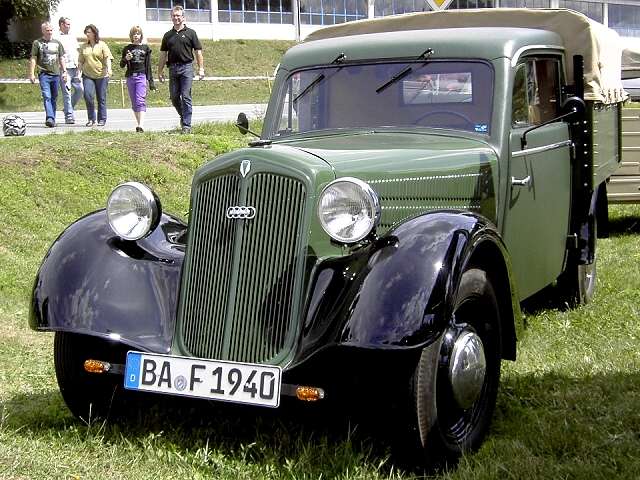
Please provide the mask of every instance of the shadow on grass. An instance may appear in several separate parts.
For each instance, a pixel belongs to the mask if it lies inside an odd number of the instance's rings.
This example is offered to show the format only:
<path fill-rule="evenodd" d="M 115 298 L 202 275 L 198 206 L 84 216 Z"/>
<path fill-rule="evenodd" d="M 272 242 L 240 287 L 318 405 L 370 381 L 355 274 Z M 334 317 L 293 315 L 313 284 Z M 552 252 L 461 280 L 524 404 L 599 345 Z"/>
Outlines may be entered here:
<path fill-rule="evenodd" d="M 540 313 L 541 311 L 557 309 L 562 311 L 569 310 L 570 307 L 562 296 L 560 289 L 554 284 L 546 287 L 537 293 L 522 302 L 521 307 L 524 313 L 534 315 Z M 617 209 L 609 220 L 609 227 L 608 234 L 610 238 L 622 237 L 623 236 L 640 234 L 640 211 L 634 206 L 625 206 Z"/>
<path fill-rule="evenodd" d="M 561 310 L 566 310 L 570 308 L 567 303 L 562 301 L 560 292 L 556 284 L 550 285 L 528 298 L 521 303 L 522 312 L 527 315 L 535 315 L 543 311 L 556 309 Z"/>
<path fill-rule="evenodd" d="M 359 419 L 340 409 L 288 401 L 278 410 L 265 409 L 149 395 L 142 396 L 137 412 L 124 421 L 88 426 L 77 422 L 67 410 L 57 392 L 38 395 L 18 395 L 0 406 L 4 418 L 2 427 L 15 430 L 15 434 L 31 438 L 76 435 L 78 430 L 88 435 L 93 428 L 110 444 L 124 443 L 123 438 L 142 448 L 150 437 L 156 437 L 155 449 L 174 448 L 187 455 L 205 447 L 233 461 L 250 464 L 258 468 L 273 468 L 297 476 L 341 478 L 359 469 L 368 468 L 383 476 L 401 474 L 411 476 L 422 475 L 424 471 L 409 464 L 408 459 L 392 448 L 393 427 L 387 423 L 388 411 L 378 411 L 377 416 L 358 415 Z M 560 462 L 571 472 L 578 474 L 587 466 L 617 473 L 640 467 L 636 453 L 640 450 L 640 392 L 640 373 L 597 375 L 575 378 L 555 374 L 537 375 L 508 375 L 504 378 L 492 430 L 483 449 L 471 460 L 477 465 L 490 465 L 493 461 L 517 469 L 523 456 L 552 469 Z"/>
<path fill-rule="evenodd" d="M 18 395 L 0 405 L 0 416 L 5 417 L 1 426 L 27 438 L 50 437 L 70 438 L 69 444 L 73 444 L 75 437 L 90 438 L 92 432 L 100 436 L 105 443 L 117 444 L 125 439 L 144 448 L 149 438 L 156 438 L 155 446 L 158 450 L 177 448 L 185 455 L 206 448 L 214 451 L 233 462 L 242 462 L 281 470 L 283 475 L 292 468 L 294 476 L 327 477 L 343 477 L 365 465 L 373 471 L 386 463 L 397 470 L 397 466 L 390 462 L 390 444 L 377 431 L 375 423 L 356 420 L 345 411 L 319 404 L 305 404 L 287 398 L 278 410 L 148 394 L 133 394 L 136 408 L 122 418 L 89 424 L 75 419 L 67 409 L 59 393 L 51 392 L 46 394 Z"/>
<path fill-rule="evenodd" d="M 626 216 L 619 216 L 609 219 L 609 237 L 618 237 L 624 235 L 640 234 L 640 217 L 635 215 L 630 215 Z"/>

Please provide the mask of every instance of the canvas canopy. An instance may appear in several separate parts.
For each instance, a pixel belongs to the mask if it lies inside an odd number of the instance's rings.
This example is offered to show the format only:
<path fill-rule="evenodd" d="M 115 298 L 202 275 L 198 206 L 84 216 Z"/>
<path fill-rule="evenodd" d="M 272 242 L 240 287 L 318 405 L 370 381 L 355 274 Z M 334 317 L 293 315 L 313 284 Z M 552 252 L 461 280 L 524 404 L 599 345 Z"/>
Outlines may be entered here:
<path fill-rule="evenodd" d="M 624 79 L 640 77 L 640 39 L 635 39 L 627 38 L 624 47 L 622 54 L 622 78 Z"/>
<path fill-rule="evenodd" d="M 350 22 L 321 29 L 312 33 L 306 38 L 305 42 L 337 37 L 385 32 L 447 28 L 482 27 L 516 27 L 541 29 L 557 33 L 562 38 L 567 60 L 567 75 L 573 79 L 572 55 L 582 55 L 584 59 L 585 99 L 607 103 L 623 101 L 627 96 L 621 84 L 621 68 L 622 46 L 620 38 L 616 32 L 578 12 L 564 9 L 544 9 L 492 8 L 482 9 L 448 10 L 433 12 L 426 12 L 389 16 L 377 19 Z"/>

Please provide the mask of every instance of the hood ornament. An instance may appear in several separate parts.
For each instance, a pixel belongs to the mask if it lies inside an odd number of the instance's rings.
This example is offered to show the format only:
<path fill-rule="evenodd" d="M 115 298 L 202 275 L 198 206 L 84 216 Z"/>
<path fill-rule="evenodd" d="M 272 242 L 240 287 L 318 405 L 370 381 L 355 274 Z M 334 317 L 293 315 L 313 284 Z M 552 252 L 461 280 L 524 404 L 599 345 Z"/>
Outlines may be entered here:
<path fill-rule="evenodd" d="M 243 178 L 245 178 L 248 174 L 251 168 L 251 164 L 250 160 L 244 160 L 241 162 L 240 169 L 240 173 Z"/>

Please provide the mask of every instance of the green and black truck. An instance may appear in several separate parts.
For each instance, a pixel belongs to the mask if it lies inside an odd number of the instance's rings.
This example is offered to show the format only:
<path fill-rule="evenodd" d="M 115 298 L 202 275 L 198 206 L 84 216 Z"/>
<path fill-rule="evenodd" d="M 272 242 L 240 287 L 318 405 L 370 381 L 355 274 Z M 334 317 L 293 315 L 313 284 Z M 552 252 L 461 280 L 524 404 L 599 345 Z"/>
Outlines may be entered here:
<path fill-rule="evenodd" d="M 132 180 L 114 188 L 105 209 L 88 215 L 69 226 L 52 245 L 39 270 L 34 286 L 30 324 L 36 330 L 55 331 L 54 360 L 61 394 L 75 416 L 108 415 L 123 397 L 135 397 L 139 391 L 278 408 L 286 397 L 295 401 L 381 403 L 425 458 L 454 458 L 479 446 L 487 433 L 496 403 L 502 360 L 515 360 L 522 301 L 554 284 L 562 301 L 571 306 L 589 301 L 596 283 L 596 235 L 606 202 L 606 182 L 619 167 L 621 151 L 621 106 L 625 98 L 620 79 L 620 50 L 616 34 L 582 15 L 568 10 L 493 9 L 420 13 L 347 23 L 319 30 L 285 53 L 279 66 L 262 129 L 248 147 L 213 158 L 194 173 L 188 222 L 166 212 L 150 187 Z M 243 133 L 252 129 L 241 115 L 238 122 Z"/>

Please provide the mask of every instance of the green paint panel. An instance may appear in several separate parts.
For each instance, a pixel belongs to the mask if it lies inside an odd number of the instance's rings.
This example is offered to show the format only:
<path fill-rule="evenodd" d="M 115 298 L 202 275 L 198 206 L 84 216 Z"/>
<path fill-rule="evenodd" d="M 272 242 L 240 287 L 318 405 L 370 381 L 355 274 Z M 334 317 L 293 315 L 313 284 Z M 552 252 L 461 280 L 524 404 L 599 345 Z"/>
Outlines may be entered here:
<path fill-rule="evenodd" d="M 489 145 L 475 138 L 401 132 L 383 133 L 375 132 L 301 140 L 291 143 L 324 159 L 335 168 L 338 177 L 351 176 L 366 181 L 378 194 L 381 201 L 382 215 L 379 235 L 408 218 L 430 211 L 442 209 L 456 209 L 480 213 L 495 223 L 497 214 L 495 199 L 497 156 Z"/>

